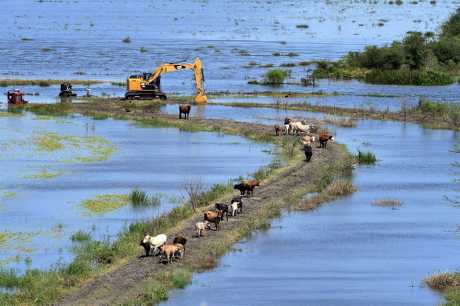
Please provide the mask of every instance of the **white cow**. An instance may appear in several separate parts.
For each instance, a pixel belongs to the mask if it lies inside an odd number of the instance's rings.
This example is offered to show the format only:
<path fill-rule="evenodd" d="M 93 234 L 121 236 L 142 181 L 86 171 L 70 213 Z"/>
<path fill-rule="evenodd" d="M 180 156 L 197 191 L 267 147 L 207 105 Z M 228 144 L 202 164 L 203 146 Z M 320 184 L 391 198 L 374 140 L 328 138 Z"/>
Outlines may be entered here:
<path fill-rule="evenodd" d="M 153 247 L 153 254 L 151 255 L 155 256 L 160 247 L 164 245 L 166 243 L 167 239 L 167 238 L 166 234 L 160 234 L 156 236 L 153 237 L 147 234 L 146 234 L 144 238 L 141 243 L 141 244 L 144 248 L 146 252 L 146 256 L 149 256 L 150 252 L 150 251 Z"/>

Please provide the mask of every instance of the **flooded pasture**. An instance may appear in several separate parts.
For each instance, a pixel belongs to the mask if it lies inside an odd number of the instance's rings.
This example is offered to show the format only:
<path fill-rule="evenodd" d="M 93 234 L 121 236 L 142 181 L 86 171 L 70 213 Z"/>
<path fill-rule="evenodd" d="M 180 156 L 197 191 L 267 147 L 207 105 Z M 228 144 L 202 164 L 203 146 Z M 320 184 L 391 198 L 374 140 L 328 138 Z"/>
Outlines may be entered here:
<path fill-rule="evenodd" d="M 183 291 L 176 291 L 165 305 L 219 305 L 231 300 L 233 305 L 372 305 L 436 305 L 441 297 L 422 284 L 425 277 L 442 269 L 454 271 L 460 267 L 455 259 L 460 254 L 456 244 L 458 238 L 457 227 L 460 211 L 445 200 L 444 196 L 453 194 L 455 187 L 451 163 L 459 159 L 451 150 L 453 145 L 460 142 L 460 134 L 450 131 L 424 129 L 417 125 L 395 122 L 366 120 L 359 122 L 356 128 L 335 128 L 336 138 L 354 153 L 357 149 L 374 152 L 379 160 L 375 166 L 357 168 L 354 172 L 353 181 L 358 191 L 351 196 L 328 204 L 313 212 L 305 213 L 299 212 L 285 213 L 281 219 L 275 221 L 271 229 L 257 234 L 234 247 L 235 251 L 224 256 L 216 270 L 195 275 L 192 284 Z M 380 207 L 371 203 L 382 199 L 399 200 L 402 204 L 399 208 Z M 264 109 L 266 117 L 274 116 L 275 121 L 281 119 L 276 110 Z M 227 110 L 232 117 L 245 111 L 241 108 L 237 111 Z M 289 115 L 305 116 L 304 112 L 289 111 Z M 261 109 L 246 109 L 248 114 L 257 113 Z M 241 120 L 247 120 L 245 116 L 237 116 Z"/>
<path fill-rule="evenodd" d="M 30 114 L 0 117 L 0 167 L 2 174 L 0 185 L 0 260 L 2 267 L 13 267 L 21 269 L 25 267 L 47 268 L 58 262 L 68 262 L 72 257 L 70 236 L 79 230 L 90 232 L 94 239 L 113 239 L 121 230 L 134 221 L 152 218 L 178 205 L 184 198 L 183 185 L 188 179 L 199 178 L 207 188 L 216 183 L 227 183 L 229 179 L 250 174 L 271 161 L 270 146 L 252 143 L 240 137 L 205 132 L 193 133 L 183 132 L 173 128 L 144 128 L 129 122 L 113 120 L 96 120 L 80 116 L 65 117 L 56 119 Z M 127 205 L 102 213 L 93 212 L 85 208 L 84 201 L 102 195 L 113 195 L 126 194 L 138 188 L 160 198 L 161 205 L 151 208 L 137 209 Z"/>
<path fill-rule="evenodd" d="M 436 31 L 441 23 L 453 12 L 458 4 L 453 0 L 432 3 L 428 1 L 408 2 L 398 5 L 383 1 L 364 2 L 312 0 L 272 2 L 248 1 L 235 1 L 217 4 L 207 1 L 192 0 L 161 3 L 145 1 L 133 7 L 122 3 L 105 0 L 94 3 L 90 1 L 35 1 L 25 7 L 12 0 L 6 0 L 0 18 L 5 21 L 0 31 L 0 75 L 4 78 L 37 79 L 93 79 L 124 82 L 129 74 L 153 70 L 158 64 L 166 62 L 191 61 L 198 55 L 203 61 L 207 91 L 241 92 L 284 91 L 339 93 L 345 95 L 340 104 L 355 106 L 372 103 L 373 107 L 394 109 L 394 104 L 386 105 L 386 99 L 357 98 L 364 95 L 398 95 L 412 103 L 418 95 L 441 101 L 452 101 L 459 91 L 459 85 L 434 87 L 386 86 L 364 84 L 356 81 L 334 82 L 323 80 L 314 88 L 295 85 L 286 85 L 276 88 L 247 84 L 249 79 L 261 79 L 270 65 L 291 70 L 291 82 L 297 82 L 313 68 L 307 61 L 326 59 L 338 59 L 349 51 L 360 50 L 368 44 L 384 44 L 400 38 L 408 31 Z M 189 71 L 169 74 L 162 77 L 162 89 L 167 93 L 194 94 L 193 74 Z M 58 87 L 18 86 L 26 92 L 40 95 L 27 97 L 33 102 L 53 102 L 59 91 Z M 93 94 L 123 96 L 126 89 L 107 83 L 91 86 Z M 84 94 L 84 86 L 75 86 L 78 94 Z M 317 103 L 333 103 L 328 98 Z M 121 42 L 126 37 L 130 38 L 130 43 Z M 182 9 L 176 10 L 178 4 Z"/>

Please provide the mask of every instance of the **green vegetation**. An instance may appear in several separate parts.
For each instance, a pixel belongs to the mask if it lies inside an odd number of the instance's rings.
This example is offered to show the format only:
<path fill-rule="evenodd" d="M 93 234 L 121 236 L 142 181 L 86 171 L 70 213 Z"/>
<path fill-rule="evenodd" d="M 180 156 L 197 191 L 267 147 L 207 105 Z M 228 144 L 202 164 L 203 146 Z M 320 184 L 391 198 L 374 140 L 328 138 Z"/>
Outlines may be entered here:
<path fill-rule="evenodd" d="M 285 79 L 289 76 L 289 72 L 285 70 L 277 69 L 273 69 L 268 71 L 267 71 L 265 75 L 264 82 L 266 84 L 275 85 L 279 85 L 283 83 Z"/>
<path fill-rule="evenodd" d="M 371 165 L 375 164 L 377 160 L 375 154 L 371 152 L 363 152 L 359 150 L 358 151 L 358 155 L 357 153 L 356 158 L 359 164 L 370 165 Z"/>
<path fill-rule="evenodd" d="M 351 78 L 363 80 L 369 83 L 407 85 L 446 85 L 454 82 L 460 71 L 460 8 L 442 27 L 441 33 L 437 36 L 431 32 L 424 33 L 416 32 L 409 32 L 402 41 L 395 41 L 390 45 L 381 47 L 367 46 L 363 52 L 351 52 L 339 61 L 334 63 L 322 62 L 318 66 L 314 73 L 316 77 L 321 78 L 327 77 L 332 78 Z"/>
<path fill-rule="evenodd" d="M 309 28 L 309 25 L 305 24 L 298 24 L 297 23 L 296 28 L 302 29 L 306 29 Z"/>
<path fill-rule="evenodd" d="M 24 176 L 25 178 L 32 179 L 52 179 L 57 177 L 60 176 L 66 172 L 62 171 L 51 171 L 46 168 L 43 168 L 42 170 L 35 174 L 28 175 Z"/>
<path fill-rule="evenodd" d="M 446 273 L 442 273 L 435 275 L 433 275 L 425 279 L 425 283 L 434 290 L 439 291 L 443 294 L 446 302 L 442 305 L 453 306 L 460 305 L 460 273 L 456 272 L 454 273 L 450 273 L 444 272 Z"/>
<path fill-rule="evenodd" d="M 85 232 L 85 231 L 80 230 L 76 232 L 70 237 L 71 241 L 76 242 L 80 242 L 87 241 L 91 240 L 91 235 L 89 232 Z"/>
<path fill-rule="evenodd" d="M 456 128 L 460 128 L 460 104 L 450 103 L 435 102 L 423 99 L 422 98 L 414 111 L 419 112 L 424 116 L 428 117 L 431 120 L 440 121 L 445 123 Z"/>
<path fill-rule="evenodd" d="M 120 82 L 114 81 L 109 83 L 111 83 L 111 85 L 120 87 L 124 87 L 126 86 L 126 82 Z"/>
<path fill-rule="evenodd" d="M 113 194 L 105 194 L 103 195 L 99 195 L 92 199 L 88 199 L 83 201 L 81 205 L 87 210 L 92 213 L 97 214 L 102 214 L 110 212 L 129 204 L 129 196 L 125 195 Z"/>
<path fill-rule="evenodd" d="M 45 87 L 53 85 L 59 85 L 62 83 L 67 82 L 71 83 L 75 85 L 87 85 L 104 83 L 104 81 L 96 80 L 43 80 L 9 79 L 2 79 L 4 80 L 0 80 L 0 87 L 17 86 L 27 86 L 25 85 L 40 86 Z"/>
<path fill-rule="evenodd" d="M 356 189 L 354 187 L 351 180 L 347 179 L 338 179 L 334 181 L 327 187 L 326 191 L 329 195 L 334 196 L 344 196 L 352 194 Z"/>
<path fill-rule="evenodd" d="M 145 207 L 157 206 L 160 205 L 161 201 L 161 197 L 158 195 L 149 196 L 147 193 L 136 188 L 129 194 L 130 203 L 131 201 L 132 206 L 136 208 Z"/>
<path fill-rule="evenodd" d="M 372 205 L 383 207 L 391 207 L 393 208 L 398 207 L 402 205 L 401 201 L 397 199 L 380 199 L 372 202 Z"/>
<path fill-rule="evenodd" d="M 184 288 L 191 282 L 192 278 L 192 273 L 189 271 L 179 271 L 175 273 L 174 273 L 171 280 L 173 284 L 174 287 L 177 288 L 183 289 Z"/>

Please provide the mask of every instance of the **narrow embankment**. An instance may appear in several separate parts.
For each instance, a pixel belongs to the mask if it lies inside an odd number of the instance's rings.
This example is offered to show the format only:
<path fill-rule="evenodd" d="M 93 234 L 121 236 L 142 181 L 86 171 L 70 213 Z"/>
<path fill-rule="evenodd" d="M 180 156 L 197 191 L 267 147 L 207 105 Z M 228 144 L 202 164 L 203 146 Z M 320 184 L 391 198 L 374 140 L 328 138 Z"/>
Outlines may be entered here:
<path fill-rule="evenodd" d="M 201 270 L 214 267 L 218 259 L 230 246 L 252 230 L 266 227 L 268 220 L 279 214 L 279 209 L 293 205 L 292 201 L 299 201 L 293 195 L 318 179 L 324 170 L 323 166 L 344 161 L 348 155 L 342 145 L 330 145 L 326 151 L 315 148 L 313 160 L 309 163 L 300 162 L 282 171 L 267 181 L 256 190 L 254 197 L 244 200 L 244 213 L 221 223 L 221 231 L 207 231 L 204 237 L 200 238 L 194 237 L 194 227 L 195 223 L 202 220 L 202 212 L 205 208 L 182 222 L 167 234 L 171 239 L 176 235 L 182 235 L 188 239 L 185 258 L 181 261 L 168 265 L 158 263 L 158 257 L 134 257 L 124 264 L 96 278 L 89 281 L 59 301 L 56 305 L 101 305 L 130 304 L 137 300 L 142 299 L 149 282 L 158 280 L 158 276 L 187 266 L 193 271 Z M 139 256 L 143 251 L 139 246 Z"/>

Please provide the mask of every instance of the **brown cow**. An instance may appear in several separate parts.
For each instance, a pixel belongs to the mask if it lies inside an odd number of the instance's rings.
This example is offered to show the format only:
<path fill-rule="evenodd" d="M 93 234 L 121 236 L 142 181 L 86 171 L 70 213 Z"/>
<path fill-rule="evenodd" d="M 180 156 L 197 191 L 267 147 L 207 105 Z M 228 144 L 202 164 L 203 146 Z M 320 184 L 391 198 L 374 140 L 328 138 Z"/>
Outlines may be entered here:
<path fill-rule="evenodd" d="M 223 213 L 222 211 L 206 211 L 204 214 L 204 221 L 206 221 L 209 223 L 213 223 L 215 226 L 215 230 L 218 231 L 220 227 L 219 226 Z"/>
<path fill-rule="evenodd" d="M 321 133 L 319 137 L 320 148 L 322 148 L 326 149 L 327 145 L 327 143 L 330 139 L 330 141 L 334 141 L 334 137 L 331 135 L 327 133 Z"/>
<path fill-rule="evenodd" d="M 189 104 L 180 104 L 179 107 L 179 119 L 182 119 L 182 114 L 184 114 L 184 119 L 188 119 L 191 109 L 191 105 Z"/>

